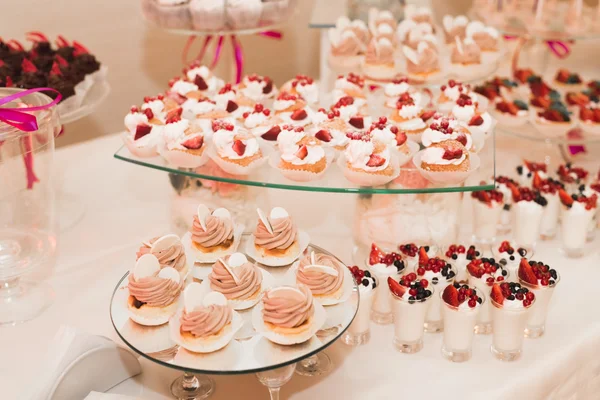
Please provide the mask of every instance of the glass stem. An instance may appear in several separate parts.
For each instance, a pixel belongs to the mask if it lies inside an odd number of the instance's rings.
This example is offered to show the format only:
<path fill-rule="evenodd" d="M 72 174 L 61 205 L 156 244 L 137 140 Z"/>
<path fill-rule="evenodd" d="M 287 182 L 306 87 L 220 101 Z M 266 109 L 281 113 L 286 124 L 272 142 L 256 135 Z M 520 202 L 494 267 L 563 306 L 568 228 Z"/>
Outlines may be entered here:
<path fill-rule="evenodd" d="M 182 388 L 186 391 L 188 391 L 193 392 L 198 390 L 200 386 L 200 384 L 198 380 L 195 375 L 191 374 L 188 372 L 184 372 L 184 374 L 182 382 Z"/>
<path fill-rule="evenodd" d="M 313 355 L 301 361 L 304 366 L 305 367 L 314 368 L 318 363 L 318 357 L 317 355 Z"/>
<path fill-rule="evenodd" d="M 4 280 L 0 278 L 0 298 L 7 298 L 12 297 L 20 293 L 21 289 L 19 285 L 19 278 L 12 278 Z"/>
<path fill-rule="evenodd" d="M 279 400 L 280 398 L 280 388 L 278 387 L 276 388 L 269 388 L 270 398 L 272 400 Z"/>

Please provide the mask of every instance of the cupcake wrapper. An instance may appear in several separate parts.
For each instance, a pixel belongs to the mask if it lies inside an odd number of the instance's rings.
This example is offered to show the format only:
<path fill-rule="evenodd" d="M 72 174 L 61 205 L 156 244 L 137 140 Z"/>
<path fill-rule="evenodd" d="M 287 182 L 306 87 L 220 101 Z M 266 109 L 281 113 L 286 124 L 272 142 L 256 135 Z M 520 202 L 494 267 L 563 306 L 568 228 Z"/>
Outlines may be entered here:
<path fill-rule="evenodd" d="M 308 246 L 310 242 L 310 236 L 305 231 L 299 230 L 297 239 L 298 245 L 298 249 L 297 253 L 286 257 L 281 257 L 263 256 L 256 251 L 254 244 L 254 236 L 252 235 L 249 237 L 246 243 L 245 253 L 259 263 L 271 267 L 279 267 L 288 266 L 298 259 Z"/>
<path fill-rule="evenodd" d="M 420 145 L 417 143 L 411 140 L 407 140 L 406 144 L 410 150 L 408 154 L 406 154 L 396 149 L 395 148 L 398 165 L 402 166 L 403 165 L 407 162 L 411 160 L 416 153 L 420 150 Z"/>
<path fill-rule="evenodd" d="M 123 132 L 122 135 L 123 142 L 124 142 L 128 149 L 133 155 L 142 158 L 156 157 L 158 154 L 156 145 L 148 146 L 138 146 L 128 133 L 129 132 Z"/>
<path fill-rule="evenodd" d="M 391 175 L 380 175 L 356 171 L 347 168 L 346 163 L 346 158 L 344 154 L 341 154 L 337 160 L 338 167 L 341 169 L 346 179 L 355 184 L 362 186 L 379 186 L 387 184 L 397 178 L 400 172 L 399 164 L 396 156 L 392 154 L 390 162 L 393 168 L 393 171 Z"/>
<path fill-rule="evenodd" d="M 260 292 L 255 298 L 247 300 L 227 300 L 234 310 L 245 310 L 254 307 L 260 300 L 264 292 L 272 288 L 275 284 L 275 280 L 271 274 L 264 269 L 260 268 L 261 272 L 263 278 Z M 211 292 L 210 282 L 208 279 L 202 280 L 201 287 L 205 293 Z"/>
<path fill-rule="evenodd" d="M 205 143 L 205 148 L 201 155 L 197 155 L 181 150 L 170 150 L 165 147 L 167 146 L 158 146 L 158 152 L 171 166 L 179 168 L 195 168 L 199 167 L 203 165 L 209 160 L 208 151 L 207 145 Z"/>
<path fill-rule="evenodd" d="M 464 172 L 460 171 L 437 172 L 433 171 L 427 171 L 421 168 L 421 158 L 424 151 L 420 151 L 413 157 L 413 162 L 421 175 L 428 180 L 435 184 L 444 185 L 456 185 L 464 183 L 468 179 L 470 175 L 477 171 L 480 166 L 480 159 L 478 155 L 473 153 L 469 154 L 470 166 L 469 170 Z"/>
<path fill-rule="evenodd" d="M 292 170 L 284 169 L 279 167 L 281 154 L 278 152 L 273 152 L 269 157 L 269 164 L 272 168 L 277 169 L 281 172 L 284 177 L 290 180 L 297 182 L 307 182 L 317 180 L 321 178 L 325 173 L 331 164 L 334 158 L 335 153 L 329 149 L 325 149 L 326 164 L 326 168 L 322 171 L 318 173 L 307 171 Z"/>
<path fill-rule="evenodd" d="M 235 311 L 232 314 L 232 319 L 230 327 L 226 332 L 221 334 L 217 337 L 206 340 L 198 339 L 194 340 L 190 340 L 183 338 L 180 332 L 181 323 L 180 318 L 183 310 L 180 310 L 169 322 L 169 330 L 171 338 L 175 343 L 189 351 L 196 353 L 210 353 L 221 349 L 228 345 L 233 339 L 238 330 L 243 326 L 243 318 Z"/>
<path fill-rule="evenodd" d="M 226 12 L 229 24 L 235 29 L 249 29 L 257 27 L 261 16 L 262 10 L 262 3 L 261 3 L 255 7 L 250 7 L 246 6 L 240 7 L 233 7 L 229 6 L 226 8 Z"/>
<path fill-rule="evenodd" d="M 303 343 L 312 338 L 321 328 L 325 323 L 327 317 L 324 307 L 315 301 L 314 306 L 314 310 L 315 310 L 312 323 L 309 329 L 300 334 L 292 335 L 285 335 L 276 333 L 267 328 L 264 322 L 262 313 L 263 311 L 263 305 L 261 303 L 255 307 L 252 313 L 252 322 L 255 330 L 260 334 L 270 341 L 282 345 L 291 345 Z"/>
<path fill-rule="evenodd" d="M 192 244 L 191 233 L 187 232 L 182 238 L 181 240 L 186 252 L 186 257 L 196 263 L 215 263 L 219 258 L 236 252 L 239 246 L 243 232 L 245 228 L 244 224 L 235 224 L 233 233 L 234 237 L 233 243 L 229 249 L 210 253 L 204 253 L 200 251 Z M 199 279 L 205 279 L 205 277 L 199 277 L 195 270 L 193 276 Z"/>
<path fill-rule="evenodd" d="M 344 276 L 341 289 L 341 293 L 339 298 L 325 296 L 321 297 L 313 296 L 315 302 L 319 303 L 324 306 L 330 306 L 346 302 L 351 296 L 355 286 L 354 279 L 348 268 L 342 268 Z M 289 269 L 286 273 L 283 279 L 284 285 L 297 286 L 296 275 L 299 265 L 299 261 L 296 261 Z"/>
<path fill-rule="evenodd" d="M 253 171 L 261 166 L 268 161 L 268 158 L 264 148 L 260 148 L 263 153 L 263 157 L 250 163 L 249 165 L 245 166 L 226 161 L 217 155 L 216 151 L 212 147 L 208 149 L 207 148 L 209 157 L 224 171 L 229 174 L 233 175 L 244 176 L 249 175 Z"/>

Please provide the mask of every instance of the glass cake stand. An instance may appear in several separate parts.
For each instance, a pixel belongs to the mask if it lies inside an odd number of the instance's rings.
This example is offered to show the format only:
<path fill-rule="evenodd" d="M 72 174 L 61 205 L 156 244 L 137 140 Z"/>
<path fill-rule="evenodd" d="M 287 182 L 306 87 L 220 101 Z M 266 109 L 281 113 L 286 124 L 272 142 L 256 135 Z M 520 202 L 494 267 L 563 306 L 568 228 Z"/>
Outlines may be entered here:
<path fill-rule="evenodd" d="M 204 375 L 230 375 L 255 373 L 261 383 L 269 388 L 272 399 L 278 399 L 279 388 L 290 379 L 297 365 L 300 370 L 314 370 L 315 362 L 328 362 L 328 357 L 321 352 L 335 342 L 346 330 L 352 322 L 358 309 L 358 296 L 350 295 L 347 300 L 335 305 L 324 307 L 327 315 L 325 325 L 308 341 L 302 344 L 290 346 L 284 346 L 272 343 L 254 330 L 251 323 L 252 309 L 238 311 L 245 323 L 233 340 L 224 348 L 214 353 L 196 354 L 179 347 L 170 339 L 168 324 L 157 327 L 145 327 L 137 324 L 129 319 L 127 308 L 127 286 L 129 271 L 119 281 L 111 297 L 110 310 L 110 318 L 117 335 L 134 351 L 143 357 L 160 365 L 183 371 L 183 375 L 174 381 L 171 386 L 171 392 L 177 399 L 200 399 L 208 397 L 214 390 L 214 381 Z M 273 268 L 257 264 L 272 275 L 274 287 L 287 281 L 286 274 L 291 266 Z M 316 245 L 309 244 L 304 253 L 313 251 L 335 256 Z M 249 236 L 245 235 L 240 245 L 242 250 Z M 352 292 L 358 292 L 356 285 L 352 282 Z M 196 268 L 211 268 L 205 266 Z M 341 264 L 345 264 L 336 257 Z"/>

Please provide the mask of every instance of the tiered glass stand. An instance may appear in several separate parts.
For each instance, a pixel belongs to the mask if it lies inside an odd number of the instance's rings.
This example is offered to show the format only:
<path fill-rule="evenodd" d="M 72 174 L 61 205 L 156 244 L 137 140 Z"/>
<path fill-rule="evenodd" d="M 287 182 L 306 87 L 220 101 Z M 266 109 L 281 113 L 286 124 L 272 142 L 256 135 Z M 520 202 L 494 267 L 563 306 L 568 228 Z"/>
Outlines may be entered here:
<path fill-rule="evenodd" d="M 112 295 L 110 307 L 110 317 L 117 334 L 132 350 L 151 361 L 163 366 L 183 371 L 183 375 L 174 381 L 171 387 L 172 394 L 179 399 L 200 399 L 208 397 L 214 390 L 214 381 L 204 375 L 230 375 L 255 373 L 262 384 L 268 387 L 272 399 L 278 399 L 280 388 L 291 378 L 296 364 L 313 358 L 337 340 L 346 330 L 353 320 L 358 309 L 359 296 L 352 295 L 345 301 L 335 305 L 324 307 L 327 315 L 325 325 L 308 341 L 299 345 L 285 346 L 272 343 L 255 331 L 252 322 L 253 309 L 238 311 L 244 320 L 244 324 L 233 340 L 224 348 L 216 352 L 204 354 L 193 353 L 179 347 L 170 339 L 169 324 L 156 327 L 145 327 L 132 322 L 129 318 L 127 310 L 127 286 L 129 273 L 126 273 L 118 283 Z M 289 266 L 273 268 L 258 264 L 274 277 L 274 286 L 286 283 Z M 313 251 L 334 256 L 320 247 L 310 244 L 306 252 Z M 353 291 L 358 295 L 358 289 L 354 284 Z M 245 236 L 243 242 L 249 237 Z"/>

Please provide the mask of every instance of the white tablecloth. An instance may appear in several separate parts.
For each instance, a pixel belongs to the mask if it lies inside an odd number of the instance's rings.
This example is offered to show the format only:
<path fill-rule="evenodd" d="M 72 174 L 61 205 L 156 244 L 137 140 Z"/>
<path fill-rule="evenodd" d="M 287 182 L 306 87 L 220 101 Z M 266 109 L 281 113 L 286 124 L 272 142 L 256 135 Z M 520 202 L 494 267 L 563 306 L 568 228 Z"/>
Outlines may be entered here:
<path fill-rule="evenodd" d="M 566 260 L 559 254 L 557 242 L 542 243 L 535 256 L 558 268 L 562 276 L 549 315 L 546 336 L 537 340 L 526 340 L 522 359 L 514 363 L 496 361 L 489 352 L 490 336 L 475 336 L 472 361 L 462 364 L 452 364 L 440 356 L 441 335 L 426 335 L 424 348 L 417 356 L 396 353 L 392 344 L 392 328 L 373 325 L 371 342 L 364 347 L 350 348 L 338 342 L 327 350 L 336 365 L 328 376 L 317 378 L 294 377 L 282 390 L 283 399 L 384 399 L 400 397 L 464 399 L 600 399 L 600 313 L 596 304 L 597 254 L 578 260 Z M 56 159 L 63 180 L 65 192 L 78 193 L 87 208 L 84 220 L 60 236 L 58 261 L 50 281 L 56 292 L 54 303 L 43 315 L 33 321 L 13 327 L 0 327 L 0 399 L 23 399 L 23 389 L 35 381 L 36 369 L 50 340 L 61 323 L 118 340 L 109 319 L 108 304 L 114 285 L 134 261 L 135 251 L 141 240 L 169 231 L 169 198 L 171 191 L 166 173 L 146 169 L 113 159 L 112 154 L 120 145 L 119 137 L 111 136 L 59 150 Z M 270 190 L 271 204 L 282 204 L 295 215 L 303 215 L 301 223 L 311 234 L 314 242 L 338 254 L 346 261 L 351 261 L 349 234 L 350 222 L 330 219 L 317 223 L 333 206 L 352 212 L 353 195 L 326 195 Z M 167 399 L 169 383 L 180 374 L 142 359 L 143 374 L 114 388 L 112 392 L 139 396 L 146 399 Z M 213 399 L 265 399 L 269 395 L 252 374 L 246 376 L 216 377 L 217 387 Z M 519 155 L 501 150 L 508 140 L 498 142 L 498 168 L 502 172 L 514 167 Z M 311 202 L 301 201 L 311 195 Z"/>

